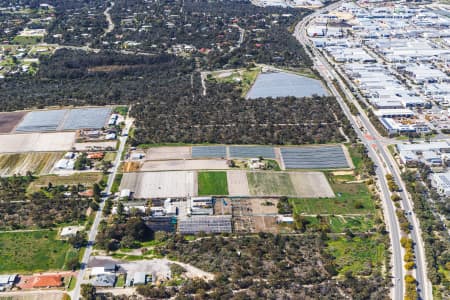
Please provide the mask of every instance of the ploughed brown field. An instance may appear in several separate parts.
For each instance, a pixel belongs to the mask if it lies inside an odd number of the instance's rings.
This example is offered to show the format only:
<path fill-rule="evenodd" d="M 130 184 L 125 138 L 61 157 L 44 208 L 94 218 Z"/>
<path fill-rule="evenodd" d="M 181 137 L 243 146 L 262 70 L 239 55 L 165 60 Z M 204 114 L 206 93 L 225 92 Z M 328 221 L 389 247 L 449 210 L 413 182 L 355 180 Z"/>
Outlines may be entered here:
<path fill-rule="evenodd" d="M 10 133 L 22 119 L 27 112 L 23 111 L 19 112 L 0 113 L 0 133 Z"/>

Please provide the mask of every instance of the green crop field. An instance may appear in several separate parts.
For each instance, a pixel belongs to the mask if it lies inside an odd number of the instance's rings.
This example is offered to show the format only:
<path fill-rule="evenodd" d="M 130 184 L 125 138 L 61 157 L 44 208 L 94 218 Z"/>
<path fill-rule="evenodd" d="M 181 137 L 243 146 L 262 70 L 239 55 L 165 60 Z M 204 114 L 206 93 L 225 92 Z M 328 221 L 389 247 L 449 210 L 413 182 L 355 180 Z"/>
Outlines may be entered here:
<path fill-rule="evenodd" d="M 369 274 L 368 270 L 378 268 L 384 264 L 385 246 L 383 243 L 376 241 L 375 237 L 364 238 L 364 239 L 357 237 L 350 239 L 342 237 L 335 240 L 328 241 L 327 251 L 336 258 L 336 262 L 338 266 L 338 271 L 340 275 L 346 274 L 344 273 L 350 271 L 357 275 Z"/>
<path fill-rule="evenodd" d="M 250 194 L 258 196 L 271 195 L 295 195 L 296 193 L 295 189 L 293 185 L 289 174 L 285 173 L 253 172 L 248 172 L 247 177 L 249 186 Z"/>
<path fill-rule="evenodd" d="M 62 269 L 65 263 L 66 254 L 71 246 L 66 241 L 57 240 L 57 231 L 41 230 L 42 231 L 22 232 L 4 232 L 0 233 L 0 273 L 22 272 L 29 273 L 38 271 L 55 270 Z"/>
<path fill-rule="evenodd" d="M 295 213 L 316 214 L 365 214 L 374 212 L 375 210 L 374 202 L 367 187 L 364 183 L 335 183 L 331 185 L 337 197 L 331 198 L 300 199 L 294 198 L 290 200 L 293 205 Z"/>
<path fill-rule="evenodd" d="M 228 188 L 227 177 L 226 172 L 198 172 L 198 195 L 228 195 Z"/>

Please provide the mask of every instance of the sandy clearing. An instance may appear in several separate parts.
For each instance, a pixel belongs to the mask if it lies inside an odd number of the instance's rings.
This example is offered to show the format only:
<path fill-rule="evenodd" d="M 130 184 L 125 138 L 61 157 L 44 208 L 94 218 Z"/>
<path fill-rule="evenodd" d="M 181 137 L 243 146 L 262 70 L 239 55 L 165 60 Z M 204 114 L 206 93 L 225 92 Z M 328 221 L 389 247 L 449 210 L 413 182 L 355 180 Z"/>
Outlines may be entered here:
<path fill-rule="evenodd" d="M 64 292 L 63 291 L 53 290 L 42 290 L 40 291 L 24 291 L 2 292 L 1 294 L 1 298 L 3 299 L 20 300 L 40 300 L 44 299 L 49 300 L 61 300 L 63 296 Z"/>
<path fill-rule="evenodd" d="M 129 173 L 125 173 L 121 182 L 120 189 L 129 189 L 134 192 L 134 198 L 171 197 L 180 197 L 193 196 L 197 195 L 197 190 L 195 190 L 195 181 L 196 173 L 192 171 L 171 171 L 167 172 L 149 172 Z"/>
<path fill-rule="evenodd" d="M 333 191 L 328 181 L 323 173 L 319 172 L 289 172 L 290 176 L 296 192 L 298 197 L 305 198 L 333 197 L 335 196 Z"/>
<path fill-rule="evenodd" d="M 77 150 L 80 151 L 88 151 L 96 148 L 99 149 L 105 149 L 109 147 L 113 149 L 116 149 L 117 143 L 116 141 L 106 141 L 102 142 L 95 142 L 79 143 L 75 143 L 73 147 Z"/>
<path fill-rule="evenodd" d="M 343 150 L 343 152 L 346 158 L 348 165 L 350 169 L 354 169 L 355 167 L 353 163 L 353 161 L 347 147 L 343 145 L 341 145 L 341 146 Z"/>
<path fill-rule="evenodd" d="M 147 150 L 145 160 L 159 160 L 182 159 L 191 159 L 191 147 L 157 147 L 153 148 L 150 148 Z"/>
<path fill-rule="evenodd" d="M 119 271 L 125 270 L 128 274 L 132 274 L 136 272 L 144 272 L 150 274 L 155 274 L 159 278 L 165 279 L 170 277 L 170 264 L 174 263 L 182 266 L 188 271 L 184 274 L 189 278 L 203 278 L 207 280 L 214 280 L 214 274 L 204 271 L 189 264 L 184 263 L 180 262 L 176 262 L 165 258 L 160 259 L 138 260 L 140 261 L 127 262 L 114 259 L 108 256 L 96 256 L 92 257 L 89 263 L 89 267 L 98 266 L 104 265 L 100 262 L 114 262 L 120 266 Z"/>
<path fill-rule="evenodd" d="M 278 215 L 278 210 L 277 206 L 278 202 L 278 199 L 274 198 L 275 199 L 249 199 L 253 215 Z M 263 205 L 267 202 L 273 203 L 270 205 Z"/>
<path fill-rule="evenodd" d="M 229 168 L 226 160 L 166 160 L 164 161 L 146 161 L 139 170 L 144 171 L 159 171 L 182 170 L 223 170 Z"/>
<path fill-rule="evenodd" d="M 273 216 L 255 216 L 251 218 L 253 218 L 254 226 L 254 232 L 264 232 L 277 233 L 279 232 L 279 228 L 277 222 L 277 217 Z"/>
<path fill-rule="evenodd" d="M 351 170 L 347 170 L 345 171 L 335 171 L 331 173 L 335 176 L 344 175 L 354 175 L 354 172 Z"/>
<path fill-rule="evenodd" d="M 274 147 L 275 157 L 277 162 L 278 162 L 281 169 L 282 170 L 286 170 L 283 159 L 282 158 L 281 151 L 279 147 Z"/>
<path fill-rule="evenodd" d="M 230 196 L 246 196 L 250 195 L 249 188 L 246 171 L 234 170 L 232 171 L 227 171 L 228 190 Z"/>
<path fill-rule="evenodd" d="M 58 132 L 56 133 L 30 133 L 22 134 L 0 135 L 0 153 L 18 153 L 25 152 L 66 151 L 71 150 L 75 139 L 75 132 Z"/>

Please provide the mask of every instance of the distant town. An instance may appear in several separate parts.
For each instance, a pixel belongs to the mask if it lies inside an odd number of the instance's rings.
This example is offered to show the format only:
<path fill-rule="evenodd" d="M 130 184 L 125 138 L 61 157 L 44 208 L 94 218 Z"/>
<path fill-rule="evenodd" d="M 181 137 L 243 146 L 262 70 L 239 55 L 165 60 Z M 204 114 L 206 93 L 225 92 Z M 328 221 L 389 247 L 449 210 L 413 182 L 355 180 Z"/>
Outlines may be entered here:
<path fill-rule="evenodd" d="M 388 299 L 450 299 L 450 109 L 450 4 L 446 0 L 421 2 L 391 1 L 254 0 L 196 1 L 148 0 L 80 1 L 58 0 L 0 0 L 0 299 L 75 299 Z"/>

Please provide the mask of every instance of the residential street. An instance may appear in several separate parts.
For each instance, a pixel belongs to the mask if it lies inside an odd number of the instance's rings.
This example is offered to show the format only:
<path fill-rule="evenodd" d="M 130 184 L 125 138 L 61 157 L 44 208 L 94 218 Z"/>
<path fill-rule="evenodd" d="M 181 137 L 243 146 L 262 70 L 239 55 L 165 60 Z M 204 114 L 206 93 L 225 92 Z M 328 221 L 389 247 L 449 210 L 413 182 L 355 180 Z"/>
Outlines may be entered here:
<path fill-rule="evenodd" d="M 71 299 L 75 300 L 80 298 L 80 287 L 83 282 L 83 279 L 86 273 L 86 268 L 93 250 L 93 247 L 98 230 L 98 227 L 102 218 L 102 213 L 107 197 L 104 197 L 102 202 L 100 203 L 100 207 L 96 214 L 96 216 L 90 231 L 88 235 L 88 244 L 85 251 L 83 258 L 81 262 L 81 268 L 79 272 L 74 290 L 70 293 Z M 115 177 L 119 168 L 122 154 L 125 148 L 126 142 L 128 137 L 128 133 L 134 121 L 127 116 L 125 123 L 125 127 L 123 131 L 127 135 L 123 135 L 119 138 L 120 140 L 120 144 L 117 153 L 115 161 L 114 161 L 112 170 L 108 178 L 106 189 L 106 195 L 109 195 L 111 192 L 111 188 Z"/>

